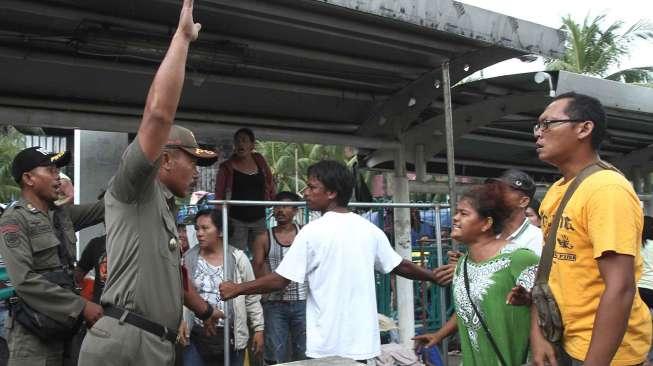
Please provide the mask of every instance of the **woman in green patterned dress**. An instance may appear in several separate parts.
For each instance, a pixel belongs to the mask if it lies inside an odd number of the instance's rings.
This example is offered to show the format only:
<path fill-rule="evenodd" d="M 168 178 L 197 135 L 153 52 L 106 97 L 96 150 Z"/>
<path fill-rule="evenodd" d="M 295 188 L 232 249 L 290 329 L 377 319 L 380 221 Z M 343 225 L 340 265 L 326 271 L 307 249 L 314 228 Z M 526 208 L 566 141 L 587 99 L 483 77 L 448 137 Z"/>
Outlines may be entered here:
<path fill-rule="evenodd" d="M 513 287 L 520 285 L 527 289 L 532 288 L 539 259 L 533 252 L 527 249 L 520 249 L 510 252 L 503 250 L 508 241 L 496 238 L 510 213 L 503 200 L 503 192 L 507 187 L 502 183 L 497 182 L 473 187 L 460 197 L 453 220 L 451 237 L 466 244 L 469 251 L 458 261 L 453 280 L 453 291 L 456 314 L 442 329 L 437 332 L 416 337 L 415 340 L 423 344 L 432 345 L 459 329 L 464 366 L 517 366 L 525 363 L 528 355 L 528 344 L 530 328 L 530 311 L 528 306 L 515 306 L 507 304 L 507 297 Z"/>

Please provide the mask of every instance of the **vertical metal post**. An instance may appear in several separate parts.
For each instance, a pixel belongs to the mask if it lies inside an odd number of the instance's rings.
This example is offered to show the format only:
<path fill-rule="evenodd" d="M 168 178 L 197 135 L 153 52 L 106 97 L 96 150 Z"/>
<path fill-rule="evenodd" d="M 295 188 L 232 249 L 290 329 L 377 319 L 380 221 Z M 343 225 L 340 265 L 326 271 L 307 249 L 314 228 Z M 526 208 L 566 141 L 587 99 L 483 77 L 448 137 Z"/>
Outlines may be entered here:
<path fill-rule="evenodd" d="M 228 266 L 228 259 L 229 253 L 228 248 L 229 244 L 228 219 L 228 204 L 222 204 L 222 222 L 223 244 L 223 270 L 225 280 L 233 280 L 230 276 L 230 269 Z M 230 365 L 230 346 L 229 316 L 231 315 L 230 308 L 232 304 L 232 300 L 224 301 L 224 349 L 224 365 Z"/>
<path fill-rule="evenodd" d="M 298 149 L 296 146 L 294 151 L 295 165 L 295 193 L 298 194 L 299 194 L 298 175 Z"/>
<path fill-rule="evenodd" d="M 437 266 L 439 267 L 444 264 L 443 255 L 441 231 L 441 225 L 440 204 L 435 205 L 435 222 L 436 236 Z M 440 285 L 438 289 L 439 293 L 439 306 L 441 322 L 441 327 L 445 325 L 447 321 L 446 294 L 446 288 Z M 441 343 L 441 353 L 444 365 L 449 366 L 448 353 L 448 338 L 444 338 Z"/>
<path fill-rule="evenodd" d="M 415 147 L 415 168 L 416 180 L 419 182 L 424 182 L 426 178 L 426 167 L 425 150 L 425 146 L 422 144 L 420 144 Z"/>
<path fill-rule="evenodd" d="M 453 126 L 452 103 L 451 92 L 450 69 L 449 61 L 444 61 L 442 64 L 443 92 L 445 119 L 445 137 L 447 162 L 448 178 L 449 194 L 450 198 L 449 202 L 450 206 L 450 215 L 452 218 L 455 211 L 457 200 L 455 186 L 455 178 L 454 149 Z M 452 241 L 453 250 L 457 250 L 457 243 Z"/>
<path fill-rule="evenodd" d="M 651 172 L 652 171 L 648 170 L 643 174 L 643 191 L 644 193 L 652 196 L 653 198 L 652 182 L 651 177 Z M 653 211 L 653 200 L 651 199 L 650 199 L 646 202 L 644 202 L 644 207 L 646 216 L 647 215 L 651 215 Z"/>
<path fill-rule="evenodd" d="M 413 348 L 413 339 L 415 332 L 413 286 L 412 281 L 403 277 L 396 276 L 397 292 L 397 300 L 399 323 L 399 333 L 402 344 L 409 349 Z M 395 249 L 400 256 L 407 260 L 412 261 L 412 250 L 410 230 L 410 208 L 394 208 L 394 225 Z M 403 145 L 395 151 L 394 165 L 395 169 L 394 186 L 394 193 L 393 197 L 395 202 L 409 202 L 409 189 L 405 166 L 405 148 Z"/>

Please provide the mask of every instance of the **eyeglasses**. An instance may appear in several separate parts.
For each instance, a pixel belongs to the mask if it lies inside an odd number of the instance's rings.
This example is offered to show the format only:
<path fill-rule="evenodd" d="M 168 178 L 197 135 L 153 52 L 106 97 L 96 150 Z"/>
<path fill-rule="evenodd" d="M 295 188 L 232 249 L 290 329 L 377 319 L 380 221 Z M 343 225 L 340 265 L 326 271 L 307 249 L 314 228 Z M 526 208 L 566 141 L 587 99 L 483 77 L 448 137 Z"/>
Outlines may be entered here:
<path fill-rule="evenodd" d="M 535 133 L 538 131 L 545 131 L 549 129 L 551 125 L 551 124 L 564 123 L 577 123 L 584 122 L 587 120 L 569 119 L 560 119 L 556 120 L 548 120 L 536 121 L 533 126 L 533 132 Z"/>

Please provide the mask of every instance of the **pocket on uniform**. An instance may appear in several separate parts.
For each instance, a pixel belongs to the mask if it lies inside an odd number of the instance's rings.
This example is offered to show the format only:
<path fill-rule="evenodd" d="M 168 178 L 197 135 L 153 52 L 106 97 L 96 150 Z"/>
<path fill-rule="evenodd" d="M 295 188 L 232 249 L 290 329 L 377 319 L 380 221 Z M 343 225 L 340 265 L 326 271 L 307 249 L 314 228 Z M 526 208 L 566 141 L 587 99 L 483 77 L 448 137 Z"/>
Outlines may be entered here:
<path fill-rule="evenodd" d="M 48 269 L 60 266 L 61 265 L 57 249 L 59 245 L 59 239 L 51 232 L 38 235 L 38 236 L 31 238 L 31 243 L 33 254 L 33 264 L 35 270 Z"/>
<path fill-rule="evenodd" d="M 99 324 L 100 322 L 98 321 L 90 328 L 86 331 L 96 336 L 102 338 L 109 338 L 112 336 L 111 335 L 110 331 L 103 327 Z"/>

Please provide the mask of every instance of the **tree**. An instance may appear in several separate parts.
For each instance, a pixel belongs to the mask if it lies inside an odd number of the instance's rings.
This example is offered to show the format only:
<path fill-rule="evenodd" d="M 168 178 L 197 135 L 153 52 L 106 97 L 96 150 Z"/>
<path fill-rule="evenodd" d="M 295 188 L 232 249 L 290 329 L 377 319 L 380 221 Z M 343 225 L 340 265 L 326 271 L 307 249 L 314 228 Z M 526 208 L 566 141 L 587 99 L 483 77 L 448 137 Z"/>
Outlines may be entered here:
<path fill-rule="evenodd" d="M 605 77 L 606 79 L 628 83 L 634 83 L 640 85 L 649 87 L 653 87 L 653 67 L 638 67 L 629 69 L 622 70 Z"/>
<path fill-rule="evenodd" d="M 306 144 L 275 142 L 268 141 L 266 142 L 257 142 L 257 151 L 263 155 L 270 166 L 277 185 L 277 191 L 289 191 L 298 192 L 302 190 L 306 187 L 306 173 L 309 166 L 321 160 L 327 159 L 339 161 L 350 166 L 357 160 L 355 156 L 351 157 L 347 152 L 347 148 L 342 146 L 330 146 L 315 144 Z"/>
<path fill-rule="evenodd" d="M 11 163 L 14 157 L 23 147 L 22 140 L 22 135 L 12 128 L 3 128 L 0 132 L 0 203 L 7 203 L 19 197 L 21 191 L 11 175 Z"/>
<path fill-rule="evenodd" d="M 563 17 L 561 30 L 566 31 L 568 35 L 566 50 L 562 58 L 548 61 L 547 70 L 564 70 L 578 73 L 604 77 L 610 67 L 618 65 L 622 57 L 629 54 L 633 41 L 640 39 L 653 40 L 653 26 L 649 23 L 641 21 L 624 30 L 624 21 L 617 21 L 603 28 L 606 15 L 604 14 L 591 18 L 588 14 L 581 25 L 575 22 L 570 15 Z M 635 82 L 642 82 L 641 78 Z"/>

